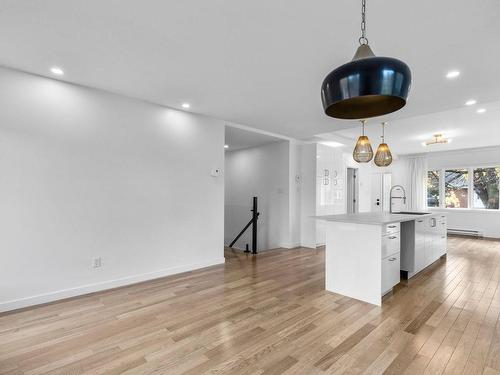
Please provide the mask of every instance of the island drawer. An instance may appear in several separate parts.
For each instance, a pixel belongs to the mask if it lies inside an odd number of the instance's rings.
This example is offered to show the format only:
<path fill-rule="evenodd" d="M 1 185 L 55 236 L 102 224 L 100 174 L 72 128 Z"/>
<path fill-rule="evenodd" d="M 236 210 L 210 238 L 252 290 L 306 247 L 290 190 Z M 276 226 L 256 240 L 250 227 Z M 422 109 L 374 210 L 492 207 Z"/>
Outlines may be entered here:
<path fill-rule="evenodd" d="M 388 234 L 396 233 L 400 232 L 400 223 L 387 223 L 389 224 L 385 224 L 382 229 L 383 233 L 382 233 L 383 235 Z"/>
<path fill-rule="evenodd" d="M 394 286 L 400 282 L 400 254 L 398 253 L 385 258 L 382 260 L 381 289 L 383 295 L 391 291 Z"/>
<path fill-rule="evenodd" d="M 390 255 L 401 252 L 400 251 L 400 233 L 392 233 L 390 234 L 382 237 L 382 246 L 381 257 L 384 258 Z"/>

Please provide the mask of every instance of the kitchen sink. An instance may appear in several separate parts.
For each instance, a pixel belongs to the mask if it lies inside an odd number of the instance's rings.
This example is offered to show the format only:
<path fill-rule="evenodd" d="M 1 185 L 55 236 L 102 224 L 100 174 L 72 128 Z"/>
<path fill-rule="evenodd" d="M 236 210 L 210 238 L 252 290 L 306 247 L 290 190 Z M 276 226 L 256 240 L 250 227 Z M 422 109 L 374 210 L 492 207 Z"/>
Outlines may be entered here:
<path fill-rule="evenodd" d="M 430 212 L 393 212 L 393 214 L 399 214 L 416 215 L 423 215 L 430 214 Z"/>

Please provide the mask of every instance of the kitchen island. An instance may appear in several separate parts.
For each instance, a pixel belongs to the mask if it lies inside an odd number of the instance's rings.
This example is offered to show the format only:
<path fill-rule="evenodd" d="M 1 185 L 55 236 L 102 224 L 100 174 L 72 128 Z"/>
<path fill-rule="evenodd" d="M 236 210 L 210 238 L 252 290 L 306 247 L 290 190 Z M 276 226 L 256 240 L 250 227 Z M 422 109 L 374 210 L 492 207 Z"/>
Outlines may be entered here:
<path fill-rule="evenodd" d="M 369 212 L 365 213 L 318 216 L 317 219 L 326 221 L 325 286 L 326 290 L 381 306 L 383 295 L 390 292 L 400 281 L 401 275 L 410 278 L 446 254 L 447 239 L 446 234 L 446 216 L 441 213 L 406 213 Z"/>

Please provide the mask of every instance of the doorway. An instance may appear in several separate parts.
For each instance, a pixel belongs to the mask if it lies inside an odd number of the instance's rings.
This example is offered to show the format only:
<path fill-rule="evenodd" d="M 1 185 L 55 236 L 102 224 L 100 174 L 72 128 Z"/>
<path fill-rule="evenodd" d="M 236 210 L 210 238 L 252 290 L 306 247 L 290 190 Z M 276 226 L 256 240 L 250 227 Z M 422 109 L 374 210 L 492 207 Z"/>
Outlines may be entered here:
<path fill-rule="evenodd" d="M 371 212 L 390 212 L 390 191 L 392 183 L 392 173 L 372 173 L 371 190 Z"/>
<path fill-rule="evenodd" d="M 347 213 L 357 213 L 359 209 L 358 206 L 359 185 L 358 178 L 358 168 L 347 168 L 347 184 L 346 182 L 347 190 Z"/>

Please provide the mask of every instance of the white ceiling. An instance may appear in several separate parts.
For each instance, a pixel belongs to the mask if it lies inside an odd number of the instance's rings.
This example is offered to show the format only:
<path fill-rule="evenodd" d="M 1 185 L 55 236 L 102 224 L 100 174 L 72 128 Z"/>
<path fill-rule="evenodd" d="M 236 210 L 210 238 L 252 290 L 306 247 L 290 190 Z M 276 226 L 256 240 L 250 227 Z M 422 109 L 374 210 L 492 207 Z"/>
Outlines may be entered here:
<path fill-rule="evenodd" d="M 398 155 L 483 147 L 500 145 L 500 101 L 488 103 L 482 103 L 474 106 L 413 117 L 389 122 L 385 130 L 386 140 L 393 153 Z M 359 123 L 356 127 L 319 135 L 318 139 L 336 140 L 345 144 L 350 152 L 361 132 L 361 126 Z M 380 142 L 381 128 L 380 121 L 373 119 L 367 123 L 365 133 L 370 138 L 374 151 Z M 441 133 L 447 138 L 451 138 L 452 142 L 448 144 L 425 146 L 421 143 L 432 139 L 435 133 Z M 476 113 L 477 108 L 483 108 L 487 110 L 484 114 Z"/>
<path fill-rule="evenodd" d="M 178 108 L 182 102 L 189 102 L 193 111 L 296 138 L 302 138 L 346 127 L 352 127 L 352 123 L 328 118 L 323 114 L 320 99 L 320 86 L 325 75 L 335 67 L 350 60 L 355 50 L 359 32 L 360 0 L 276 0 L 272 1 L 210 0 L 151 0 L 146 2 L 134 0 L 0 0 L 0 64 L 46 76 L 51 66 L 58 65 L 65 70 L 64 80 L 107 90 Z M 407 107 L 388 118 L 406 118 L 460 107 L 470 96 L 484 102 L 500 100 L 498 72 L 500 49 L 496 48 L 500 27 L 500 2 L 496 0 L 426 0 L 412 1 L 390 0 L 368 0 L 367 32 L 375 54 L 401 58 L 409 64 L 413 73 L 413 87 Z M 463 75 L 453 81 L 445 80 L 444 75 L 449 69 L 460 69 Z"/>
<path fill-rule="evenodd" d="M 271 143 L 282 141 L 284 141 L 284 139 L 279 138 L 268 135 L 229 126 L 225 126 L 225 144 L 229 146 L 228 151 L 233 151 L 253 147 L 260 146 Z"/>

